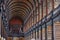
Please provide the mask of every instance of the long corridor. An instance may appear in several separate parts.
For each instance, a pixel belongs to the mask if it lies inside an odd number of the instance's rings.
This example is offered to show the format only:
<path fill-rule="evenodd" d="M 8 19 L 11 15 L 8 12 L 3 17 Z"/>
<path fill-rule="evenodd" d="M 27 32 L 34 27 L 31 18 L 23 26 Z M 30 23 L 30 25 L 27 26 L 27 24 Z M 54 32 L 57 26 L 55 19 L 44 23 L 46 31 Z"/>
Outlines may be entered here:
<path fill-rule="evenodd" d="M 60 40 L 60 0 L 0 0 L 0 40 Z"/>

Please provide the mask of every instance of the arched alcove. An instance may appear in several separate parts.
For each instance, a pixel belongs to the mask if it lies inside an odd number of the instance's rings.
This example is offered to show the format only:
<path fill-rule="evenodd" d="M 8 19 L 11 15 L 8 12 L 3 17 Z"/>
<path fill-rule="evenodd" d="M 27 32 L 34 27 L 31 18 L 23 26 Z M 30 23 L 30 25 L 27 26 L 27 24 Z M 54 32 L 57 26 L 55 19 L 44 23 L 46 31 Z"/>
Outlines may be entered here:
<path fill-rule="evenodd" d="M 23 21 L 21 20 L 22 19 L 17 16 L 13 17 L 9 20 L 9 29 L 11 33 L 16 34 L 20 34 L 18 33 L 22 32 L 23 29 L 22 28 Z"/>

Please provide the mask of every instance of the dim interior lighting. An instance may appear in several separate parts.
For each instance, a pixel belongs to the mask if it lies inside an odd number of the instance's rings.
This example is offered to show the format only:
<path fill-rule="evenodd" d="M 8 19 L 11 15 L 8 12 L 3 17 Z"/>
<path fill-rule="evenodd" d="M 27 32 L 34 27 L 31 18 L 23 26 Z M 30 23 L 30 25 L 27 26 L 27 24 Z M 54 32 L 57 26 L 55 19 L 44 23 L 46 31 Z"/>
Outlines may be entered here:
<path fill-rule="evenodd" d="M 31 40 L 35 40 L 33 37 Z"/>

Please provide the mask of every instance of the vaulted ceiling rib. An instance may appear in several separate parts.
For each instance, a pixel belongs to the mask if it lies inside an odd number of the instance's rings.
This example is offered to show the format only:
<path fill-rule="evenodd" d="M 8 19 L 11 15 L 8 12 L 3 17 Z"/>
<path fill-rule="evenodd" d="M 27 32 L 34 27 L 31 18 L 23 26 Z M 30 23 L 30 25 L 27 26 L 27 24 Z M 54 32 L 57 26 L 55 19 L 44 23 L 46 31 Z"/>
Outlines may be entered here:
<path fill-rule="evenodd" d="M 31 10 L 33 10 L 34 4 L 34 0 L 7 0 L 6 3 L 7 1 L 6 5 L 7 7 L 5 8 L 7 8 L 10 15 L 10 16 L 14 17 L 13 16 L 17 14 L 17 16 L 20 15 L 19 17 L 21 17 L 24 21 L 29 14 L 30 14 Z M 32 4 L 32 2 L 33 2 L 33 3 Z M 11 17 L 10 18 L 11 20 Z"/>

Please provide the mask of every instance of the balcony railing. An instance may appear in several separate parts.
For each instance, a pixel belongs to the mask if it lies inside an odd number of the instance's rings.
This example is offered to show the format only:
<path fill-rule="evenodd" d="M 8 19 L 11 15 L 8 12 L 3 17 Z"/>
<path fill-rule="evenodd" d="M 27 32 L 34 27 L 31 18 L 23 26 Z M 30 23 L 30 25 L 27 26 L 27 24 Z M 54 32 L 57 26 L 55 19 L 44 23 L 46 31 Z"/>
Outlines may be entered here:
<path fill-rule="evenodd" d="M 51 24 L 50 20 L 52 20 L 53 18 L 53 20 L 60 15 L 60 4 L 56 9 L 52 10 L 47 16 L 37 23 L 30 28 L 25 34 L 25 35 L 29 35 L 29 33 L 37 28 L 41 27 L 39 26 L 44 24 L 45 24 L 46 21 L 48 24 Z M 48 18 L 47 19 L 47 20 L 44 19 Z M 53 13 L 53 17 L 52 15 Z M 57 20 L 58 20 L 58 19 L 57 18 Z M 41 23 L 42 21 L 42 24 Z"/>

